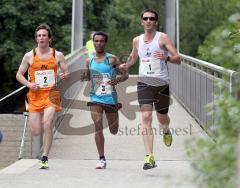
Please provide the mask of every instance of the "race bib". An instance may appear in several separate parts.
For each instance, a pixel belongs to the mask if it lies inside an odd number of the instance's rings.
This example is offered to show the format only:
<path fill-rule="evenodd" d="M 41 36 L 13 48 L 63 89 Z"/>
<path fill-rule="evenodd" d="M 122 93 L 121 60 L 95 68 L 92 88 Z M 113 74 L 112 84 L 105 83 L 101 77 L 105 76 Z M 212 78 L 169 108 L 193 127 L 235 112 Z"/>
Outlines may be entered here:
<path fill-rule="evenodd" d="M 54 70 L 42 70 L 40 71 L 35 71 L 35 82 L 40 88 L 44 88 L 53 87 L 55 84 L 55 75 Z"/>
<path fill-rule="evenodd" d="M 103 74 L 99 75 L 93 75 L 93 78 L 95 85 L 94 87 L 95 93 L 97 96 L 110 95 L 112 92 L 112 86 L 109 84 L 107 83 L 110 81 L 109 74 Z"/>
<path fill-rule="evenodd" d="M 149 57 L 150 58 L 145 58 L 141 59 L 139 70 L 139 74 L 142 75 L 152 77 L 158 77 L 160 74 L 161 68 L 161 64 L 160 59 L 153 58 Z"/>

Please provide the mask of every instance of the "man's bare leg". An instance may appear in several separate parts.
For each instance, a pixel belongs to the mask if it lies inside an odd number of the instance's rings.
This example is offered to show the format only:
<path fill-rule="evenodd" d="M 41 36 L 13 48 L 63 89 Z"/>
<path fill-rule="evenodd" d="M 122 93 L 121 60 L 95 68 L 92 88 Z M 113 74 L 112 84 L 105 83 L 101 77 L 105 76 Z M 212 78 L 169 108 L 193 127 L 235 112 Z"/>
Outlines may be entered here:
<path fill-rule="evenodd" d="M 153 108 L 152 105 L 145 104 L 140 107 L 142 118 L 142 128 L 141 126 L 142 132 L 142 136 L 145 149 L 146 155 L 149 155 L 153 153 L 153 142 L 154 138 L 152 128 L 152 112 Z"/>
<path fill-rule="evenodd" d="M 172 135 L 169 129 L 170 119 L 167 113 L 166 114 L 162 114 L 158 112 L 156 112 L 159 123 L 160 128 L 164 129 L 163 130 L 163 140 L 166 146 L 170 147 L 172 144 Z"/>
<path fill-rule="evenodd" d="M 99 156 L 104 156 L 104 142 L 103 127 L 103 123 L 102 125 L 103 120 L 102 119 L 103 115 L 103 111 L 102 107 L 98 105 L 95 105 L 90 107 L 92 120 L 94 121 L 95 129 L 95 141 L 97 148 Z"/>
<path fill-rule="evenodd" d="M 43 114 L 39 112 L 30 112 L 29 115 L 29 125 L 31 130 L 32 140 L 32 145 L 35 147 L 32 147 L 32 158 L 40 158 L 41 153 L 40 152 L 41 148 L 42 132 L 42 126 L 41 124 L 42 120 L 42 116 Z"/>
<path fill-rule="evenodd" d="M 153 108 L 151 104 L 144 104 L 139 108 L 141 109 L 142 119 L 142 136 L 144 144 L 146 154 L 145 161 L 143 167 L 144 170 L 150 169 L 155 167 L 155 160 L 153 154 L 153 143 L 154 137 L 152 127 L 152 112 Z"/>
<path fill-rule="evenodd" d="M 107 112 L 105 111 L 106 116 L 108 123 L 109 129 L 112 135 L 113 133 L 113 135 L 117 134 L 119 126 L 119 118 L 117 110 L 116 112 Z"/>
<path fill-rule="evenodd" d="M 53 137 L 53 120 L 55 113 L 55 107 L 49 107 L 45 109 L 44 108 L 43 120 L 42 125 L 43 123 L 43 152 L 42 156 L 48 156 L 52 143 Z"/>

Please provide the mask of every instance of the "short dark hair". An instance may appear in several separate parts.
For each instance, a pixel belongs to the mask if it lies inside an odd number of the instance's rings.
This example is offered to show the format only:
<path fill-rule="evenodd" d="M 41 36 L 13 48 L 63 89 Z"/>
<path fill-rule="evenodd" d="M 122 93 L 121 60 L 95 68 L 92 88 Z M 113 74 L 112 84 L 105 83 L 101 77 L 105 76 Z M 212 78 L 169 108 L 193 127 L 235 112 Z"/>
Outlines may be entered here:
<path fill-rule="evenodd" d="M 156 22 L 158 19 L 158 14 L 155 10 L 151 9 L 146 9 L 142 11 L 141 14 L 141 20 L 143 17 L 144 13 L 149 12 L 153 13 L 154 15 L 155 13 Z"/>
<path fill-rule="evenodd" d="M 49 25 L 45 23 L 43 23 L 39 25 L 35 30 L 35 39 L 37 37 L 37 33 L 40 29 L 44 29 L 48 31 L 48 37 L 51 38 L 52 38 L 52 33 L 51 29 Z"/>
<path fill-rule="evenodd" d="M 106 43 L 108 40 L 108 36 L 105 32 L 101 31 L 98 31 L 94 33 L 93 38 L 93 42 L 96 35 L 99 35 L 104 36 L 105 40 Z"/>

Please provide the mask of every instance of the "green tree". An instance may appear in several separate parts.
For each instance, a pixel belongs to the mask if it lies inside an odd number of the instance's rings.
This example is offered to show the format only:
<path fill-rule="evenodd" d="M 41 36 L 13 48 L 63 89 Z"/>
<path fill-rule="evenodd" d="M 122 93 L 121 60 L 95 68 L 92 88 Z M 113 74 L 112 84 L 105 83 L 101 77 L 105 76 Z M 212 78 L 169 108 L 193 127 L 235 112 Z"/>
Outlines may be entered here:
<path fill-rule="evenodd" d="M 186 1 L 184 0 L 179 0 L 180 8 L 180 52 L 194 57 L 197 55 L 197 50 L 199 45 L 202 44 L 208 34 L 214 29 L 224 23 L 228 16 L 232 14 L 237 11 L 236 4 L 239 0 L 227 0 L 229 1 L 221 0 L 190 0 Z"/>
<path fill-rule="evenodd" d="M 53 39 L 52 46 L 62 51 L 66 54 L 69 53 L 70 49 L 71 23 L 71 1 L 65 0 L 57 0 L 51 1 L 47 0 L 37 1 L 39 0 L 20 1 L 14 0 L 10 1 L 4 0 L 0 0 L 0 39 L 1 43 L 0 50 L 0 96 L 2 96 L 19 86 L 16 81 L 15 76 L 18 67 L 25 52 L 32 49 L 35 46 L 34 35 L 35 28 L 41 23 L 44 22 L 48 23 L 51 27 L 53 31 Z"/>
<path fill-rule="evenodd" d="M 240 34 L 239 30 L 240 26 L 240 23 L 237 22 L 237 20 L 240 20 L 240 14 L 238 13 L 233 15 L 229 18 L 229 22 L 227 22 L 213 30 L 206 38 L 206 39 L 203 44 L 199 46 L 198 51 L 198 58 L 199 58 L 224 67 L 238 71 L 239 71 L 240 63 L 239 61 L 240 57 Z"/>
<path fill-rule="evenodd" d="M 85 43 L 88 39 L 89 41 L 89 35 L 90 31 L 106 31 L 108 26 L 109 15 L 111 11 L 110 11 L 109 7 L 112 2 L 111 0 L 85 0 L 84 3 L 84 25 L 85 37 L 84 41 Z"/>

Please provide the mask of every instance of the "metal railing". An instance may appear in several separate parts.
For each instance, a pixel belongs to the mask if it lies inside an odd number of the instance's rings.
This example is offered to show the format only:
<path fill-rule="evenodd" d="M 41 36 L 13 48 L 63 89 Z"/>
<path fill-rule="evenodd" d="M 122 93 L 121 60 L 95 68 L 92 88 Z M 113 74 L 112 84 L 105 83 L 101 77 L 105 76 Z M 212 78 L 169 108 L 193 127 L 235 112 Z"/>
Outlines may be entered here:
<path fill-rule="evenodd" d="M 197 121 L 202 127 L 206 128 L 207 125 L 209 125 L 210 130 L 215 131 L 216 127 L 212 112 L 214 112 L 216 107 L 216 101 L 219 95 L 225 91 L 229 91 L 230 94 L 233 94 L 234 86 L 234 82 L 237 72 L 230 70 L 224 68 L 186 55 L 180 54 L 181 60 L 181 65 L 169 64 L 170 84 L 171 92 L 186 109 Z"/>
<path fill-rule="evenodd" d="M 21 91 L 27 87 L 25 86 L 23 86 L 19 88 L 6 96 L 0 99 L 0 103 L 1 102 L 16 94 L 17 94 Z"/>

